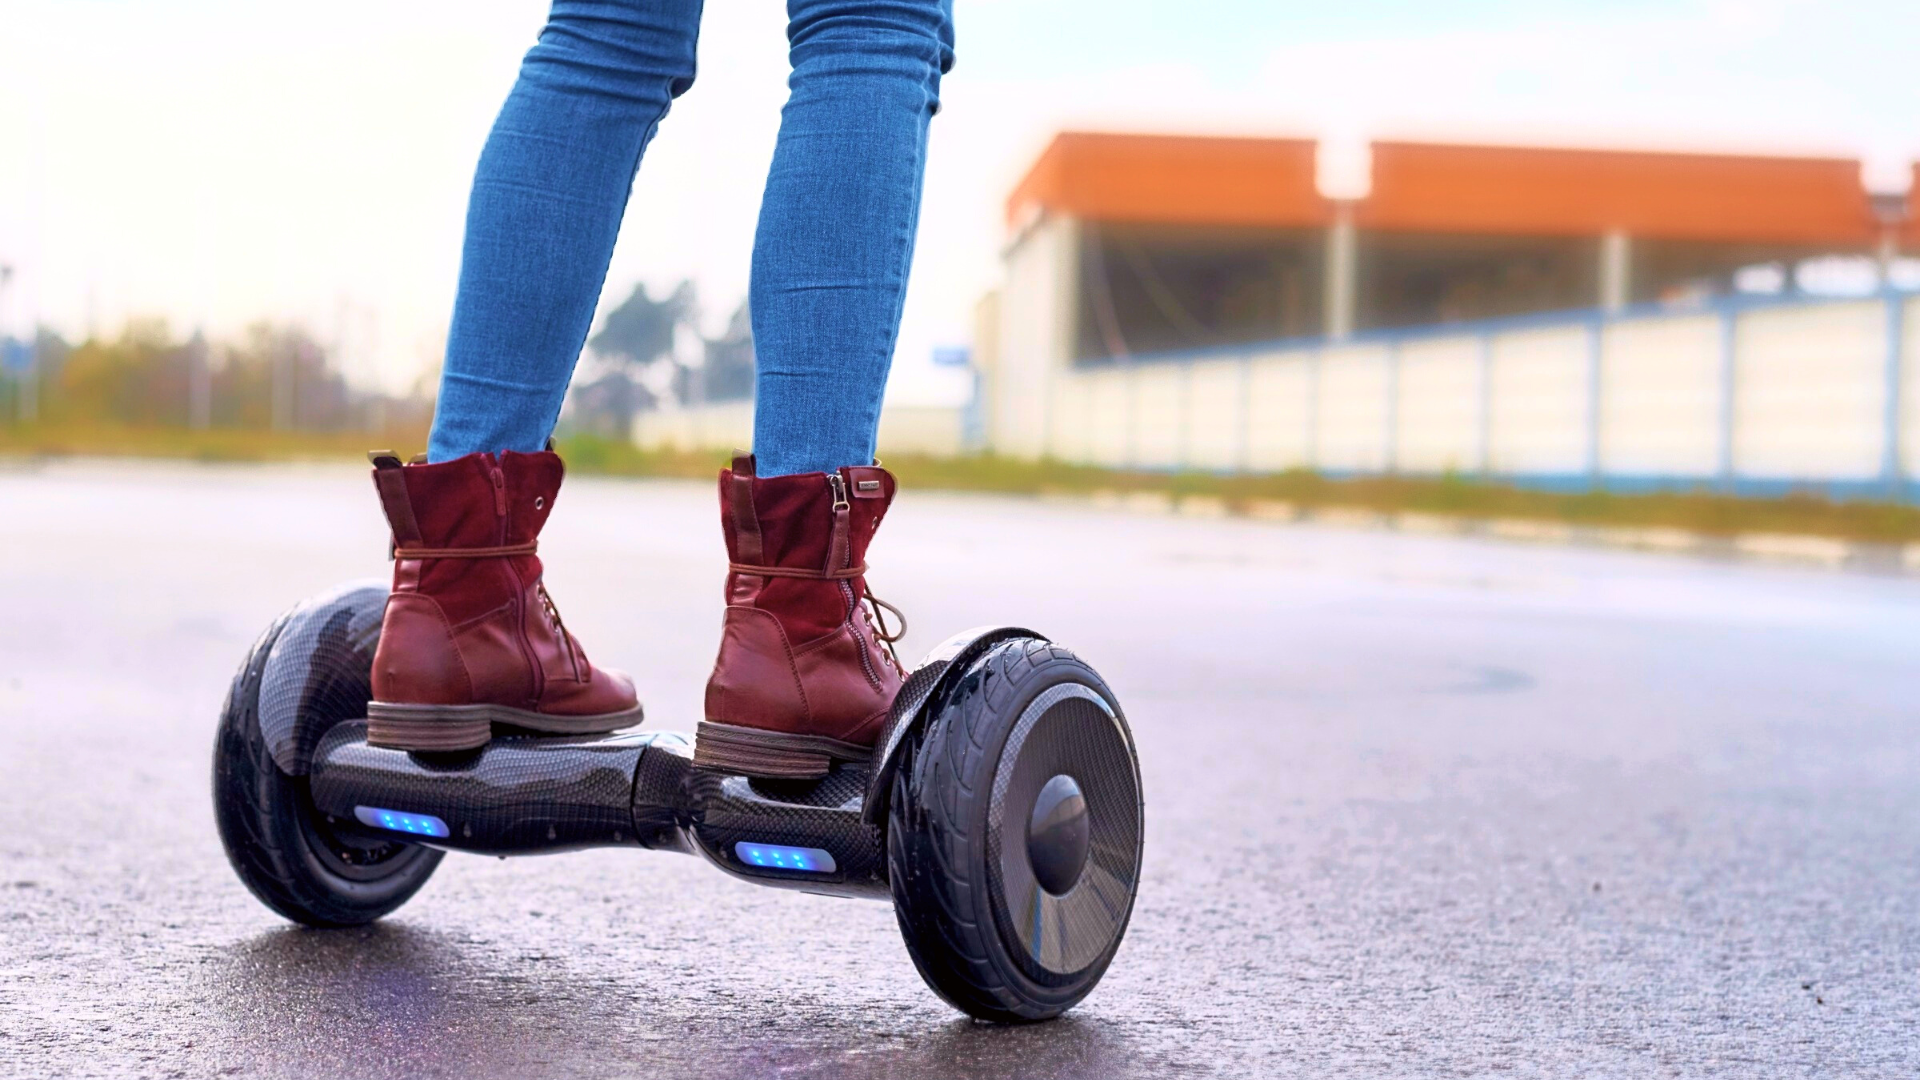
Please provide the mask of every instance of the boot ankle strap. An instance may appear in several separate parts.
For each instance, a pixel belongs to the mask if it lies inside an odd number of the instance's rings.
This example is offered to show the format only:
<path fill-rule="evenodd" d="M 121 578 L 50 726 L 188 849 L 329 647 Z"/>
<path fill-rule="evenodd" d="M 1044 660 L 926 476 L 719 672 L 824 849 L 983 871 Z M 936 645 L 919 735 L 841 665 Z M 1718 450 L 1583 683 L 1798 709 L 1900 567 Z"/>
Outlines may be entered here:
<path fill-rule="evenodd" d="M 478 559 L 534 555 L 537 550 L 537 541 L 529 541 L 522 544 L 482 547 L 446 548 L 426 548 L 394 546 L 392 556 L 396 560 L 419 559 Z"/>
<path fill-rule="evenodd" d="M 764 566 L 734 562 L 729 565 L 730 572 L 759 576 L 819 580 L 841 580 L 859 577 L 868 572 L 866 564 L 833 571 L 826 571 L 786 567 Z"/>

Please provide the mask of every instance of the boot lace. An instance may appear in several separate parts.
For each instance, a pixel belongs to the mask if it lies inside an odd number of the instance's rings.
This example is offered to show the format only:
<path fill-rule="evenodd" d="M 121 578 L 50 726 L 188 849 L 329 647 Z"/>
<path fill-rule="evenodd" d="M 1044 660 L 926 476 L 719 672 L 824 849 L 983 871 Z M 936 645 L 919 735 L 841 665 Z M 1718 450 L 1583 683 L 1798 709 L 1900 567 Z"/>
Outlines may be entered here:
<path fill-rule="evenodd" d="M 548 620 L 561 642 L 566 652 L 570 668 L 579 676 L 581 664 L 574 639 L 565 626 L 556 605 L 547 591 L 542 580 L 535 588 Z"/>
<path fill-rule="evenodd" d="M 864 588 L 862 599 L 866 604 L 861 610 L 875 638 L 883 644 L 883 651 L 891 665 L 898 671 L 904 673 L 904 668 L 898 658 L 895 645 L 906 633 L 908 621 L 900 609 L 876 596 L 869 588 Z M 898 629 L 892 629 L 887 624 L 886 615 L 889 611 L 898 622 Z"/>

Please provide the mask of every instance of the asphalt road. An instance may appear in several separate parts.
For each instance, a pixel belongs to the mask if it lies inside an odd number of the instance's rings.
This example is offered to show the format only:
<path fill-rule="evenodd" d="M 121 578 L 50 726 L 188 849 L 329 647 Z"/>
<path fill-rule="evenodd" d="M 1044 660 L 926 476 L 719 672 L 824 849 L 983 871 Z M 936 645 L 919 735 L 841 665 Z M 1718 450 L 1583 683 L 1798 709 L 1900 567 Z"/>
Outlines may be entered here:
<path fill-rule="evenodd" d="M 675 855 L 608 851 L 510 861 L 451 855 L 419 897 L 376 928 L 331 933 L 293 929 L 252 900 L 224 864 L 206 790 L 213 723 L 233 666 L 277 610 L 340 580 L 384 573 L 384 529 L 363 471 L 351 466 L 244 468 L 76 463 L 0 471 L 0 1076 L 1154 1077 L 1174 1075 L 1909 1076 L 1920 1070 L 1920 581 L 1453 538 L 1130 515 L 1057 504 L 906 492 L 873 550 L 875 588 L 910 613 L 914 655 L 954 629 L 994 620 L 1028 623 L 1073 646 L 1106 674 L 1126 705 L 1143 754 L 1149 827 L 1145 881 L 1131 932 L 1104 984 L 1065 1020 L 1016 1030 L 968 1023 L 921 986 L 884 905 L 754 889 Z M 596 659 L 634 671 L 657 726 L 689 725 L 717 637 L 723 557 L 708 484 L 572 481 L 545 544 L 552 593 Z"/>

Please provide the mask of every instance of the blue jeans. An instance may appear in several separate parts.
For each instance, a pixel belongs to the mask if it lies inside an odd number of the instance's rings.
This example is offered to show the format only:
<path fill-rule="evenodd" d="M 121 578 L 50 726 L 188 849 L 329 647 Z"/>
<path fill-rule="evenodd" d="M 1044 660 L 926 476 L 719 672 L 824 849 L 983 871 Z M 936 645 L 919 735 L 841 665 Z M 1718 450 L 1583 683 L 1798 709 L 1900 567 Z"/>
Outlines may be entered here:
<path fill-rule="evenodd" d="M 912 256 L 930 118 L 937 109 L 939 80 L 952 62 L 951 0 L 789 0 L 790 90 L 758 220 L 749 293 L 757 366 L 754 444 L 760 475 L 770 476 L 870 463 Z M 661 119 L 694 79 L 700 0 L 554 0 L 549 20 L 524 63 L 481 156 L 469 205 L 461 270 L 429 452 L 435 462 L 479 451 L 540 450 L 553 430 L 577 356 L 588 334 L 636 169 Z"/>

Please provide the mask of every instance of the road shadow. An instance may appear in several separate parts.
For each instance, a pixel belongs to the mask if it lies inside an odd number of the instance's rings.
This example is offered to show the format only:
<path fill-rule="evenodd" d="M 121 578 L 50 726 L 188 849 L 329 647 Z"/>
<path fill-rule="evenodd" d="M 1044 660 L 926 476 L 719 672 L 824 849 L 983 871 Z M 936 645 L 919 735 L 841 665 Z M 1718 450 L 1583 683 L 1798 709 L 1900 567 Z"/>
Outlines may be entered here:
<path fill-rule="evenodd" d="M 789 1000 L 743 988 L 723 995 L 640 971 L 630 980 L 571 972 L 561 957 L 502 958 L 497 947 L 429 928 L 398 923 L 329 932 L 283 927 L 252 938 L 209 964 L 189 1026 L 180 1033 L 183 1063 L 199 1074 L 315 1078 L 547 1076 L 586 1077 L 1097 1077 L 1164 1076 L 1181 1071 L 1174 1063 L 1145 1056 L 1120 1023 L 1075 1014 L 1047 1024 L 1012 1027 L 976 1023 L 921 1003 Z"/>

